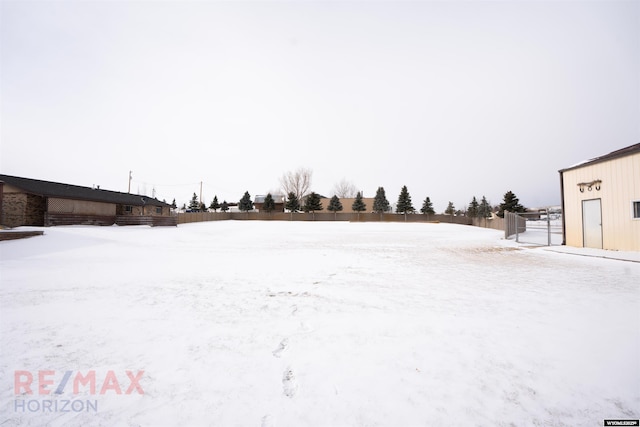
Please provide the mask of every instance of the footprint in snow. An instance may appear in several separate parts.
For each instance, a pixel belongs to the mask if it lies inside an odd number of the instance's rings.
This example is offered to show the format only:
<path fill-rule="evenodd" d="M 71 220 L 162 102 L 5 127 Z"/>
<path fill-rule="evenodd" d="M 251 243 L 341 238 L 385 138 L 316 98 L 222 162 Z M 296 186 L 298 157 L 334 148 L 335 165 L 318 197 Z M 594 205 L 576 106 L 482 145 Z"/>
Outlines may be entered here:
<path fill-rule="evenodd" d="M 282 352 L 284 352 L 288 346 L 289 342 L 288 338 L 284 338 L 277 347 L 278 348 L 271 353 L 275 356 L 274 357 L 280 358 L 282 354 Z"/>
<path fill-rule="evenodd" d="M 266 415 L 262 418 L 261 423 L 261 427 L 273 427 L 274 425 L 271 415 Z"/>
<path fill-rule="evenodd" d="M 304 333 L 308 333 L 313 331 L 313 330 L 309 325 L 308 323 L 304 322 L 300 322 L 300 330 Z"/>
<path fill-rule="evenodd" d="M 284 371 L 282 380 L 283 384 L 283 391 L 285 395 L 290 398 L 293 398 L 297 391 L 297 384 L 293 370 L 289 367 Z"/>

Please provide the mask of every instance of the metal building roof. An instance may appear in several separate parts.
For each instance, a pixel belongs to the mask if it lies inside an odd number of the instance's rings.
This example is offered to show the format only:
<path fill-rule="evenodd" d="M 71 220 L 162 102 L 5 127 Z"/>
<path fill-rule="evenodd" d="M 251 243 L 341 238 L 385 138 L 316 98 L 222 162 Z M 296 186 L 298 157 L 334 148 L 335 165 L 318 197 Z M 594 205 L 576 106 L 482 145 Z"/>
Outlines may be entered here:
<path fill-rule="evenodd" d="M 587 160 L 571 166 L 567 168 L 559 170 L 560 173 L 593 164 L 626 156 L 640 152 L 640 143 L 638 143 L 612 152 L 592 159 Z"/>

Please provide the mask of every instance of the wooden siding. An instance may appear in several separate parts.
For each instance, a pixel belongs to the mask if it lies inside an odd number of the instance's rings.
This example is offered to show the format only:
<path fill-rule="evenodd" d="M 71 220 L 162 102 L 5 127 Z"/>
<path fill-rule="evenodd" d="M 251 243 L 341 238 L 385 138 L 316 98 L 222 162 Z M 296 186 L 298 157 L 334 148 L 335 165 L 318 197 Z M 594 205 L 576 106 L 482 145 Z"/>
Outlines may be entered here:
<path fill-rule="evenodd" d="M 50 213 L 67 213 L 91 215 L 104 216 L 112 216 L 116 214 L 116 205 L 112 203 L 108 203 L 92 201 L 86 201 L 49 197 L 47 204 L 47 211 Z"/>
<path fill-rule="evenodd" d="M 57 213 L 47 213 L 45 216 L 45 226 L 73 225 L 93 225 L 108 226 L 116 224 L 120 226 L 133 225 L 164 226 L 177 226 L 177 216 L 155 216 L 149 215 L 141 216 L 99 215 L 79 214 Z"/>
<path fill-rule="evenodd" d="M 138 216 L 124 215 L 122 216 L 117 216 L 115 222 L 116 224 L 121 226 L 130 225 L 137 225 L 160 226 L 177 226 L 177 222 L 178 220 L 177 216 L 166 216 L 152 215 Z"/>
<path fill-rule="evenodd" d="M 85 214 L 63 213 L 52 213 L 46 212 L 44 224 L 46 226 L 77 225 L 92 225 L 109 226 L 115 224 L 115 215 L 103 215 Z"/>
<path fill-rule="evenodd" d="M 116 215 L 121 216 L 170 216 L 171 214 L 170 207 L 168 206 L 161 207 L 157 206 L 140 206 L 122 205 L 118 205 L 116 211 Z M 125 208 L 129 206 L 130 210 L 128 212 Z M 157 212 L 158 208 L 160 209 L 160 213 Z"/>
<path fill-rule="evenodd" d="M 45 231 L 18 231 L 0 230 L 0 241 L 10 240 L 14 240 L 43 235 Z"/>

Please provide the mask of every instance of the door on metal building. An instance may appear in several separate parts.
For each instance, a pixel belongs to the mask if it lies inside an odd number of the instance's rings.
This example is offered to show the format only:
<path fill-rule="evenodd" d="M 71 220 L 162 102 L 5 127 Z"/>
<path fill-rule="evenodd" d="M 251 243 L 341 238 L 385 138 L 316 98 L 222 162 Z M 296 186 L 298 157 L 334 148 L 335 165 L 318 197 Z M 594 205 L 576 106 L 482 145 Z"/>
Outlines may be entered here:
<path fill-rule="evenodd" d="M 586 200 L 582 201 L 583 237 L 583 246 L 585 247 L 602 249 L 603 245 L 602 238 L 602 224 L 601 203 L 601 199 L 594 199 L 590 200 Z"/>

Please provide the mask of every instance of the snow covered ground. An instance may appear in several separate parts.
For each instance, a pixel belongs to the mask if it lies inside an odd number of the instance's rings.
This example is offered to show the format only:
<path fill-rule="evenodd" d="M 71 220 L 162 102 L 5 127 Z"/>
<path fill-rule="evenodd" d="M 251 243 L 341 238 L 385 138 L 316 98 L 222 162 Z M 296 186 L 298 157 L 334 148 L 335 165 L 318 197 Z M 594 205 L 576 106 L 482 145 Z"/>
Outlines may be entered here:
<path fill-rule="evenodd" d="M 604 419 L 640 419 L 640 263 L 557 253 L 544 248 L 526 249 L 502 238 L 504 232 L 451 224 L 220 221 L 167 228 L 131 227 L 47 227 L 44 236 L 0 243 L 0 426 L 386 426 L 481 425 L 600 426 Z"/>

